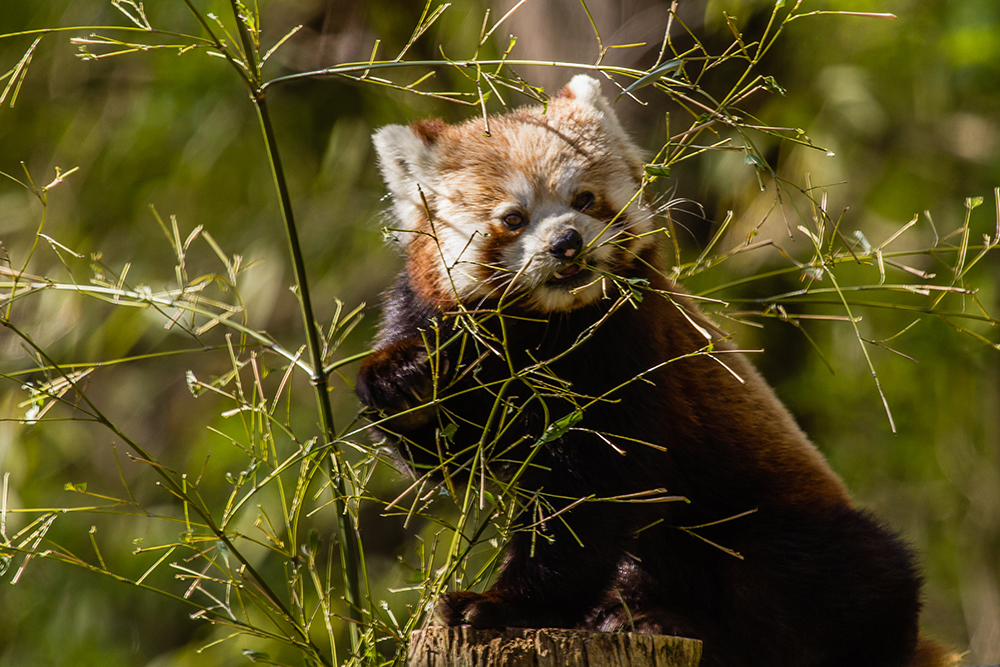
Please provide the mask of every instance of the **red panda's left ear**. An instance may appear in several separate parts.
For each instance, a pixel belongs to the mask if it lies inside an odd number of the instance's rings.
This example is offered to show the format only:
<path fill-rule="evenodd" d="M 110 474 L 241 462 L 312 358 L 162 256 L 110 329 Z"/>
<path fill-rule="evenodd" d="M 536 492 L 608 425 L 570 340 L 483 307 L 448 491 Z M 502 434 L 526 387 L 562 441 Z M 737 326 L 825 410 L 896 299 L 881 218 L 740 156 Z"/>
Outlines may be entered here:
<path fill-rule="evenodd" d="M 384 126 L 374 133 L 373 140 L 381 173 L 393 199 L 393 208 L 400 228 L 417 230 L 425 216 L 421 189 L 425 194 L 435 189 L 434 142 L 443 124 L 439 126 L 430 121 L 411 127 L 396 125 Z M 410 240 L 403 238 L 404 244 Z"/>
<path fill-rule="evenodd" d="M 417 120 L 410 127 L 411 131 L 420 138 L 429 146 L 434 144 L 447 125 L 444 121 L 435 118 Z"/>

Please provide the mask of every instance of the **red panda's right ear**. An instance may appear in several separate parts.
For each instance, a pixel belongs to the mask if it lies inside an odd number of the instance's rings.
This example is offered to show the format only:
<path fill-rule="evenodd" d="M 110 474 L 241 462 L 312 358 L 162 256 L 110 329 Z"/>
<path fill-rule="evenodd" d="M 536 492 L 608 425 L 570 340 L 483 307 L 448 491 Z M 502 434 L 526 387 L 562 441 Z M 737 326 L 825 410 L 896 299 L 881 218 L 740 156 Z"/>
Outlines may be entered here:
<path fill-rule="evenodd" d="M 600 83 L 596 78 L 583 74 L 578 74 L 571 79 L 556 95 L 557 98 L 573 99 L 579 103 L 597 107 L 598 106 L 607 106 L 607 102 L 602 96 Z"/>
<path fill-rule="evenodd" d="M 614 152 L 625 158 L 637 184 L 641 183 L 643 176 L 642 165 L 644 161 L 642 153 L 625 132 L 610 101 L 602 94 L 600 81 L 586 74 L 578 74 L 572 78 L 556 96 L 559 99 L 571 100 L 573 104 L 592 109 L 596 112 L 594 118 L 601 126 L 606 136 L 610 138 L 615 145 Z"/>
<path fill-rule="evenodd" d="M 373 140 L 381 173 L 393 199 L 393 209 L 401 228 L 416 230 L 426 215 L 421 190 L 426 195 L 435 189 L 433 142 L 439 132 L 438 128 L 424 127 L 427 124 L 413 127 L 390 125 L 381 128 L 374 133 Z M 405 244 L 410 239 L 400 238 Z"/>

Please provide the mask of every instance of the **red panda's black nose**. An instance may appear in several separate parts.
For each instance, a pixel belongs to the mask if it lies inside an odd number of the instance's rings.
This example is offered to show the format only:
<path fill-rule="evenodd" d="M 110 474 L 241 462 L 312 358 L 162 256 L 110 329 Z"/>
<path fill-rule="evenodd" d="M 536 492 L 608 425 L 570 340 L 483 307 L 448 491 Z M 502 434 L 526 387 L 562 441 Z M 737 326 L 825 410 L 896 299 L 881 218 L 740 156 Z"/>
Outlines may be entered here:
<path fill-rule="evenodd" d="M 569 228 L 558 233 L 553 239 L 549 249 L 550 253 L 554 256 L 561 259 L 569 259 L 575 257 L 583 245 L 583 239 L 580 233 L 575 229 Z"/>

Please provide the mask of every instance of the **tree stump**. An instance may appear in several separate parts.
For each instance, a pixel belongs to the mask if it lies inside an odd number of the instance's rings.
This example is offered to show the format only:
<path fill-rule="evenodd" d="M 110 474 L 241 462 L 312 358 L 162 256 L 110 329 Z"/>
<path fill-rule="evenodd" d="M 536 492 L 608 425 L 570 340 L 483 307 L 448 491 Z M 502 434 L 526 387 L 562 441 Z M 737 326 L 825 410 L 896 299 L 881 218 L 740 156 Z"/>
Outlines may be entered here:
<path fill-rule="evenodd" d="M 446 627 L 433 626 L 412 633 L 407 667 L 698 667 L 703 645 L 697 640 L 671 636 L 628 633 L 606 633 L 561 629 L 529 629 L 477 630 L 469 626 Z"/>

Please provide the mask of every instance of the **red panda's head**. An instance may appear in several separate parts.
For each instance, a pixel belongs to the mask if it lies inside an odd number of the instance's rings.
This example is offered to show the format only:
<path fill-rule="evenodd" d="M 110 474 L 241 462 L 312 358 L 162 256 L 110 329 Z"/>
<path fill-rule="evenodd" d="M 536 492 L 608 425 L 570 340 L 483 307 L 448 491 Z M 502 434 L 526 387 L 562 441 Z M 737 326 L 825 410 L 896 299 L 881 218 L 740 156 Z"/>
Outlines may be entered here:
<path fill-rule="evenodd" d="M 607 292 L 606 276 L 622 272 L 651 241 L 653 218 L 641 198 L 642 160 L 639 149 L 629 140 L 595 79 L 579 74 L 546 106 L 527 107 L 490 119 L 490 136 L 485 136 L 482 118 L 455 125 L 426 120 L 409 127 L 391 124 L 373 135 L 380 167 L 394 201 L 393 208 L 401 241 L 406 247 L 411 283 L 422 297 L 443 304 L 459 302 L 469 305 L 518 295 L 529 308 L 543 312 L 566 311 L 595 302 Z"/>

